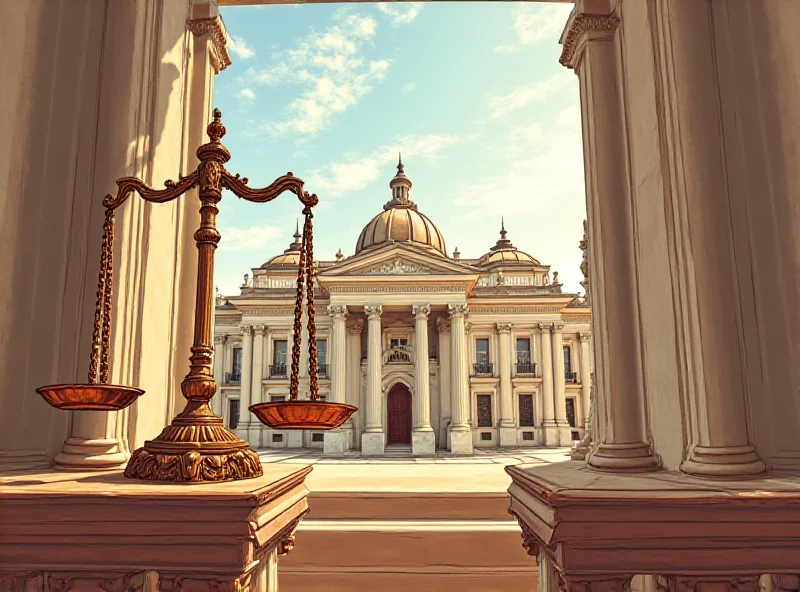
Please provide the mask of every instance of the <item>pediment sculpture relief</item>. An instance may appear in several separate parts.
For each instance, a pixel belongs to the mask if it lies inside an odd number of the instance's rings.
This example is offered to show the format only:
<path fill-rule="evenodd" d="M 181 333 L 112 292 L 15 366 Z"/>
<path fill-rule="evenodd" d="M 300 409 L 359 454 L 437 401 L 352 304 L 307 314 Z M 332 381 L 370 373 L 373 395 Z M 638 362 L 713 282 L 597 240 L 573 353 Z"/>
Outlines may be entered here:
<path fill-rule="evenodd" d="M 432 270 L 415 264 L 409 263 L 398 258 L 391 261 L 384 262 L 383 264 L 367 269 L 362 272 L 365 275 L 399 275 L 422 274 L 433 273 Z"/>

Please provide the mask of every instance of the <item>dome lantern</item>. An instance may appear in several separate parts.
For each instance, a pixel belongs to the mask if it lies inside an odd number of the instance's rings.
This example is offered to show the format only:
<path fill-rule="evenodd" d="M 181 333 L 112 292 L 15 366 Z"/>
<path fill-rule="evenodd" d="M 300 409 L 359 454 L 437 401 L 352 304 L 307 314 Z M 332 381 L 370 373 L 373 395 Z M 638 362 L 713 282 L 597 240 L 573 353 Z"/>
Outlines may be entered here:
<path fill-rule="evenodd" d="M 504 225 L 504 217 L 501 217 L 501 223 L 500 238 L 495 245 L 490 248 L 488 252 L 479 259 L 478 265 L 484 267 L 491 267 L 495 265 L 520 264 L 525 264 L 539 266 L 540 264 L 537 260 L 528 254 L 517 249 L 507 237 L 507 232 Z"/>

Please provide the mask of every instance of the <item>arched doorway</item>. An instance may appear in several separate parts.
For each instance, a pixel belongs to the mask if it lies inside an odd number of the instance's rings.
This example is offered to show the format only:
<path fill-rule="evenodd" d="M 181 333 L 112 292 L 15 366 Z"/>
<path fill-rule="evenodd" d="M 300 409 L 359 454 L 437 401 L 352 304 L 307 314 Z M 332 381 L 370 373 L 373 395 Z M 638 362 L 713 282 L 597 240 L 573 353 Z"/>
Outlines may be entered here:
<path fill-rule="evenodd" d="M 387 399 L 387 444 L 411 444 L 412 415 L 412 408 L 411 395 L 407 387 L 403 384 L 397 382 L 390 390 Z"/>

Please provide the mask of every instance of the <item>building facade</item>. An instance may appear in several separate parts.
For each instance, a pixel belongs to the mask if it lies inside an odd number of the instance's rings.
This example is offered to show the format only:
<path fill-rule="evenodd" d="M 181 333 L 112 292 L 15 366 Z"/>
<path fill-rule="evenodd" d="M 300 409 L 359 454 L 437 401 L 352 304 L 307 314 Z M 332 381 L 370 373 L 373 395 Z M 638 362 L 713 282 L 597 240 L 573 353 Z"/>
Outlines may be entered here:
<path fill-rule="evenodd" d="M 400 161 L 396 176 L 390 181 L 391 199 L 359 234 L 354 255 L 346 258 L 339 251 L 335 261 L 318 261 L 315 290 L 320 397 L 353 405 L 359 409 L 341 429 L 328 432 L 273 431 L 259 423 L 246 409 L 253 403 L 285 400 L 288 396 L 296 277 L 301 243 L 299 231 L 287 249 L 246 275 L 239 296 L 219 297 L 215 313 L 215 369 L 218 388 L 214 409 L 254 447 L 321 447 L 332 454 L 360 448 L 364 454 L 382 454 L 387 447 L 410 447 L 415 454 L 433 454 L 437 449 L 468 454 L 475 447 L 566 446 L 581 438 L 588 417 L 591 368 L 590 309 L 586 299 L 562 291 L 557 272 L 513 246 L 502 223 L 499 240 L 478 259 L 462 259 L 457 249 L 449 256 L 442 233 L 408 196 L 412 185 Z M 300 398 L 308 397 L 307 340 L 304 334 L 301 364 Z"/>

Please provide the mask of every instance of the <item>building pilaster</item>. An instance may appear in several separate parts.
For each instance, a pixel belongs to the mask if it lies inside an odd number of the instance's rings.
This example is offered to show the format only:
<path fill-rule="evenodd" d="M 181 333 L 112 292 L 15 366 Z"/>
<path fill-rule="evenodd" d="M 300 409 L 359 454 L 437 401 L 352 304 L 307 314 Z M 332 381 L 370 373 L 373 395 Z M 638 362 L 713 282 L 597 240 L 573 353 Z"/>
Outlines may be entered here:
<path fill-rule="evenodd" d="M 382 351 L 381 342 L 382 328 L 381 323 L 382 305 L 366 305 L 365 310 L 368 320 L 368 337 L 365 429 L 362 435 L 362 455 L 380 455 L 384 452 L 386 440 L 382 419 Z"/>
<path fill-rule="evenodd" d="M 214 340 L 213 367 L 215 385 L 216 383 L 216 392 L 211 402 L 212 410 L 215 414 L 221 417 L 223 410 L 223 398 L 221 388 L 223 382 L 224 368 L 224 359 L 225 345 L 227 339 L 225 335 L 215 335 Z"/>
<path fill-rule="evenodd" d="M 542 421 L 542 444 L 546 446 L 558 446 L 560 442 L 558 427 L 555 418 L 553 359 L 551 332 L 552 324 L 538 324 L 541 336 L 541 349 L 542 381 L 541 392 L 543 416 Z"/>
<path fill-rule="evenodd" d="M 451 329 L 450 320 L 443 318 L 438 318 L 437 323 L 439 350 L 439 381 L 440 429 L 440 448 L 449 449 L 449 424 L 451 421 L 451 354 L 450 349 L 451 341 L 451 337 L 450 333 Z"/>
<path fill-rule="evenodd" d="M 331 382 L 330 401 L 334 403 L 345 403 L 345 394 L 347 375 L 346 359 L 347 355 L 347 329 L 346 325 L 347 307 L 340 305 L 329 306 L 328 311 L 333 320 L 331 339 L 328 350 L 330 361 Z M 349 433 L 341 428 L 324 431 L 323 454 L 342 454 L 348 449 Z"/>
<path fill-rule="evenodd" d="M 253 326 L 253 333 L 252 372 L 251 379 L 250 404 L 252 405 L 261 403 L 263 399 L 263 356 L 266 327 L 262 325 Z M 248 441 L 252 447 L 257 448 L 262 447 L 261 437 L 262 429 L 262 425 L 251 417 L 248 411 L 248 417 L 250 421 L 248 425 Z M 240 417 L 243 412 L 240 407 Z"/>
<path fill-rule="evenodd" d="M 571 430 L 567 419 L 566 406 L 566 380 L 563 347 L 563 323 L 553 323 L 551 331 L 554 374 L 554 406 L 556 423 L 559 429 L 559 446 L 570 446 L 572 441 L 571 434 Z"/>
<path fill-rule="evenodd" d="M 435 435 L 430 423 L 431 408 L 430 410 L 430 382 L 428 336 L 428 318 L 431 308 L 429 304 L 420 304 L 412 308 L 415 320 L 415 337 L 414 360 L 415 372 L 414 376 L 415 396 L 413 403 L 414 417 L 414 423 L 412 435 L 412 454 L 417 455 L 435 455 Z"/>
<path fill-rule="evenodd" d="M 517 445 L 517 433 L 514 420 L 513 407 L 512 377 L 511 340 L 511 324 L 496 324 L 499 337 L 500 410 L 499 433 L 499 443 L 501 447 L 512 447 Z"/>
<path fill-rule="evenodd" d="M 361 399 L 362 390 L 361 381 L 361 335 L 364 323 L 363 319 L 348 319 L 347 324 L 348 335 L 347 340 L 348 355 L 347 366 L 347 382 L 345 402 L 359 408 L 345 423 L 343 427 L 348 431 L 350 438 L 349 447 L 356 448 L 360 445 L 360 437 L 363 425 L 364 413 L 364 404 Z"/>
<path fill-rule="evenodd" d="M 250 416 L 249 407 L 251 404 L 251 393 L 253 369 L 252 364 L 253 337 L 254 327 L 249 325 L 242 325 L 241 331 L 243 335 L 242 342 L 242 360 L 239 402 L 239 422 L 235 431 L 238 437 L 244 440 L 248 440 L 250 421 Z"/>
<path fill-rule="evenodd" d="M 467 353 L 465 329 L 465 316 L 467 312 L 467 305 L 448 305 L 451 327 L 451 409 L 452 415 L 450 431 L 450 451 L 457 454 L 471 454 L 473 450 L 472 432 L 469 423 L 469 386 L 467 368 Z"/>
<path fill-rule="evenodd" d="M 580 371 L 583 424 L 584 429 L 588 429 L 589 422 L 590 400 L 591 385 L 590 334 L 589 332 L 579 332 L 580 346 Z"/>

